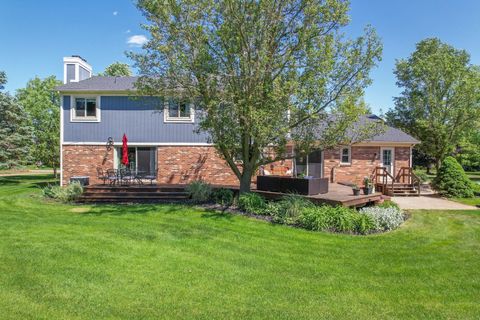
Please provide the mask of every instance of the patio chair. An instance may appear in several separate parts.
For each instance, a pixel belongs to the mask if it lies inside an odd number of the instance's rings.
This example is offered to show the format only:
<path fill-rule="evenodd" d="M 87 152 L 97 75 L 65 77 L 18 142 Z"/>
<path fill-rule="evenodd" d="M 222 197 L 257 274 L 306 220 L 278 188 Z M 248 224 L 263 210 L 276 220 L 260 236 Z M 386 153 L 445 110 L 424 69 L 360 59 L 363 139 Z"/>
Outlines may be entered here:
<path fill-rule="evenodd" d="M 158 168 L 153 171 L 154 172 L 148 172 L 150 173 L 146 175 L 145 174 L 144 179 L 149 180 L 150 180 L 150 184 L 152 185 L 153 184 L 153 180 L 156 180 L 158 175 Z"/>
<path fill-rule="evenodd" d="M 117 183 L 118 179 L 117 170 L 113 169 L 108 169 L 107 172 L 107 180 L 109 181 L 109 185 L 115 185 Z"/>
<path fill-rule="evenodd" d="M 108 178 L 108 176 L 106 175 L 101 167 L 98 167 L 96 168 L 97 172 L 97 178 L 100 180 L 102 180 L 104 185 L 105 185 L 106 181 Z"/>
<path fill-rule="evenodd" d="M 135 178 L 135 176 L 133 175 L 129 169 L 121 169 L 120 172 L 120 179 L 121 181 L 127 183 L 125 184 L 130 184 Z"/>

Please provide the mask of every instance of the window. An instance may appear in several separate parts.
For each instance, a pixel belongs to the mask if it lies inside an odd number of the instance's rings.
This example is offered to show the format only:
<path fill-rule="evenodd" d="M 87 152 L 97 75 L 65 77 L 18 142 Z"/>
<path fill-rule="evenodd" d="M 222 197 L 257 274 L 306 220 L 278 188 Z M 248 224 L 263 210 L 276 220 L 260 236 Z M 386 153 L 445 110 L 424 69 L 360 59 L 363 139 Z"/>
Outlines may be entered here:
<path fill-rule="evenodd" d="M 165 111 L 165 121 L 178 122 L 193 122 L 193 113 L 194 115 L 193 109 L 189 103 L 185 102 L 172 101 L 169 101 Z"/>
<path fill-rule="evenodd" d="M 99 121 L 99 112 L 98 105 L 96 97 L 84 98 L 86 97 L 75 97 L 73 100 L 72 121 Z"/>
<path fill-rule="evenodd" d="M 341 156 L 341 164 L 350 164 L 351 162 L 351 148 L 349 147 L 342 147 L 340 151 L 341 151 L 340 158 Z"/>

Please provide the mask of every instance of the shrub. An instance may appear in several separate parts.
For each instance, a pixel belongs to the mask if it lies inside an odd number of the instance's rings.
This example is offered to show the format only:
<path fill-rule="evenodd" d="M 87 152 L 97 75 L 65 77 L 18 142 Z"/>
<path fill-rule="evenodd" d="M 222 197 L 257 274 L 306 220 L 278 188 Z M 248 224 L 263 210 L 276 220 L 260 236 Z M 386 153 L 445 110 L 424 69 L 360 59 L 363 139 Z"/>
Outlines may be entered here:
<path fill-rule="evenodd" d="M 266 204 L 265 199 L 260 195 L 256 193 L 251 192 L 249 193 L 244 193 L 239 196 L 238 205 L 240 209 L 248 213 L 264 215 L 265 214 Z"/>
<path fill-rule="evenodd" d="M 390 200 L 386 200 L 382 203 L 377 205 L 377 207 L 384 208 L 393 208 L 400 209 L 397 203 L 394 202 Z"/>
<path fill-rule="evenodd" d="M 276 205 L 277 209 L 274 215 L 274 221 L 280 223 L 295 225 L 299 217 L 306 208 L 313 207 L 313 203 L 306 199 L 300 196 L 296 195 L 287 195 L 282 198 Z"/>
<path fill-rule="evenodd" d="M 405 217 L 402 211 L 397 208 L 391 207 L 387 208 L 383 208 L 376 206 L 378 207 L 370 207 L 364 208 L 360 210 L 360 214 L 368 216 L 372 219 L 374 225 L 374 229 L 378 231 L 386 231 L 395 229 L 399 227 L 404 221 Z"/>
<path fill-rule="evenodd" d="M 363 215 L 356 212 L 357 213 L 353 214 L 354 220 L 354 224 L 355 232 L 361 234 L 366 234 L 371 232 L 375 230 L 376 225 L 375 222 L 371 216 L 367 215 Z"/>
<path fill-rule="evenodd" d="M 190 198 L 196 203 L 201 203 L 206 202 L 210 200 L 212 195 L 212 190 L 211 186 L 207 183 L 199 180 L 195 181 L 194 181 L 187 186 L 186 191 Z"/>
<path fill-rule="evenodd" d="M 368 216 L 362 215 L 355 211 L 355 210 L 340 206 L 334 207 L 326 205 L 318 206 L 309 207 L 303 210 L 302 213 L 298 219 L 298 225 L 308 230 L 341 232 L 365 234 L 375 230 L 375 224 L 372 218 Z"/>
<path fill-rule="evenodd" d="M 425 183 L 429 181 L 430 179 L 428 175 L 425 170 L 420 170 L 416 169 L 418 170 L 414 170 L 414 174 L 419 178 L 420 182 L 421 183 Z"/>
<path fill-rule="evenodd" d="M 54 199 L 63 202 L 70 202 L 76 200 L 83 192 L 83 188 L 80 183 L 75 182 L 62 187 L 61 186 L 49 185 L 42 190 L 44 197 Z"/>
<path fill-rule="evenodd" d="M 214 202 L 223 206 L 231 206 L 233 203 L 234 198 L 234 194 L 232 190 L 224 188 L 219 188 L 221 189 L 216 189 L 213 193 L 213 198 Z"/>
<path fill-rule="evenodd" d="M 450 156 L 445 158 L 438 172 L 436 177 L 433 181 L 433 187 L 441 194 L 448 197 L 457 197 L 470 198 L 474 196 L 472 181 L 468 178 L 460 164 L 452 157 Z"/>

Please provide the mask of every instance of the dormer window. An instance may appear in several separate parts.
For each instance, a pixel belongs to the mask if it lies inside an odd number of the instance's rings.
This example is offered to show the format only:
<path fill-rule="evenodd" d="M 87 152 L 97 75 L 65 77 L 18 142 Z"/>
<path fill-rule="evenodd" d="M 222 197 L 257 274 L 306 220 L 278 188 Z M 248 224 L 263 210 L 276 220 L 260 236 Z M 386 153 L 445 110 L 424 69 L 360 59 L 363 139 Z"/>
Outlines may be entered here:
<path fill-rule="evenodd" d="M 171 100 L 165 105 L 165 122 L 194 122 L 194 109 L 192 104 L 186 102 L 182 102 Z"/>
<path fill-rule="evenodd" d="M 98 97 L 72 97 L 72 114 L 71 121 L 75 122 L 91 121 L 96 122 L 100 121 L 100 116 L 99 101 Z"/>

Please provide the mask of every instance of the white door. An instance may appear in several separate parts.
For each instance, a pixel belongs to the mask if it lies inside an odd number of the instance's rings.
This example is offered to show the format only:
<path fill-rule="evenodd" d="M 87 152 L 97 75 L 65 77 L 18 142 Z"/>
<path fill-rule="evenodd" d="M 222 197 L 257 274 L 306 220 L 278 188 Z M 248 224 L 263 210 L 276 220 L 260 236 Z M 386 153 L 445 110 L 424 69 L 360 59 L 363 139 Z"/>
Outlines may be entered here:
<path fill-rule="evenodd" d="M 382 148 L 381 151 L 381 162 L 383 167 L 385 167 L 388 172 L 389 172 L 393 177 L 395 173 L 394 170 L 394 148 Z"/>

